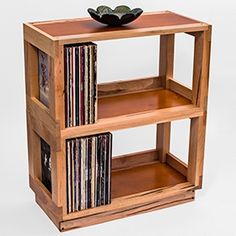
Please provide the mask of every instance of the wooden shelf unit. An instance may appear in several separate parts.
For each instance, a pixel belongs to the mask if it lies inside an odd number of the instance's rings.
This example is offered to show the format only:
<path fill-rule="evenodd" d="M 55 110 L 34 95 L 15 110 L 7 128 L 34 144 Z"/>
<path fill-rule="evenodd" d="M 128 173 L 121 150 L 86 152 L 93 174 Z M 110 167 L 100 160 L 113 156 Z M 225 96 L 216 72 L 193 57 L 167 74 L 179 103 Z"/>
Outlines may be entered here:
<path fill-rule="evenodd" d="M 25 73 L 26 83 L 28 146 L 30 186 L 35 193 L 36 201 L 59 229 L 61 231 L 94 224 L 175 205 L 193 200 L 195 190 L 202 187 L 202 179 L 206 122 L 211 36 L 211 25 L 179 15 L 169 11 L 145 13 L 131 24 L 124 27 L 105 27 L 89 18 L 85 18 L 29 23 L 24 24 Z M 65 128 L 64 99 L 64 45 L 74 43 L 146 36 L 160 35 L 159 75 L 155 77 L 137 79 L 128 81 L 117 81 L 98 85 L 98 121 L 94 124 Z M 112 158 L 112 203 L 107 205 L 67 214 L 66 203 L 66 172 L 65 143 L 66 139 L 145 125 L 157 123 L 157 140 L 156 149 Z M 187 33 L 195 39 L 192 89 L 188 88 L 176 81 L 173 75 L 175 33 Z M 183 163 L 179 158 L 170 153 L 170 139 L 171 121 L 190 118 L 190 135 L 188 164 Z M 50 83 L 49 108 L 45 107 L 39 100 L 37 48 L 48 54 L 52 58 Z M 41 182 L 40 155 L 40 136 L 51 146 L 52 166 L 52 191 L 51 194 Z"/>

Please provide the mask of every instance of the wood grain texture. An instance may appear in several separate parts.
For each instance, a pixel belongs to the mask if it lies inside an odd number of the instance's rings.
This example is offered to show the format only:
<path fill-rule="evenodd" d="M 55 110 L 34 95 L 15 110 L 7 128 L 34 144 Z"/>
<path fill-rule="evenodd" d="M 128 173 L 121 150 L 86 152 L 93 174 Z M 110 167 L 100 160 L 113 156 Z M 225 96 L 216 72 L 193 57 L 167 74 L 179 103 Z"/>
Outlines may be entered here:
<path fill-rule="evenodd" d="M 149 150 L 133 153 L 123 155 L 114 157 L 112 159 L 112 170 L 116 170 L 130 168 L 136 166 L 145 164 L 156 161 L 157 163 L 158 159 L 158 153 L 156 149 L 153 149 Z"/>
<path fill-rule="evenodd" d="M 51 162 L 52 172 L 51 176 L 52 182 L 52 199 L 53 201 L 58 207 L 62 207 L 63 215 L 66 214 L 66 206 L 67 208 L 66 201 L 66 162 L 65 153 L 64 151 L 57 152 L 53 151 L 51 153 Z M 65 149 L 65 142 L 62 142 L 61 146 L 63 151 Z"/>
<path fill-rule="evenodd" d="M 203 54 L 203 46 L 204 40 L 203 42 L 204 36 L 203 32 L 199 32 L 195 37 L 194 54 L 193 74 L 192 89 L 193 87 L 192 99 L 193 103 L 197 105 L 200 105 L 200 95 L 201 77 L 202 70 Z"/>
<path fill-rule="evenodd" d="M 158 151 L 158 155 L 161 162 L 164 163 L 166 162 L 166 153 L 168 153 L 170 148 L 170 144 L 171 126 L 171 122 L 165 122 L 167 123 L 163 123 L 157 124 L 156 144 L 156 147 Z"/>
<path fill-rule="evenodd" d="M 57 215 L 56 217 L 53 210 L 52 212 L 45 203 L 45 202 L 42 201 L 38 195 L 35 195 L 35 200 L 36 202 L 41 208 L 45 213 L 51 220 L 58 229 L 60 229 L 60 222 L 58 218 L 57 219 Z"/>
<path fill-rule="evenodd" d="M 159 76 L 163 77 L 162 84 L 164 88 L 168 88 L 168 80 L 172 78 L 173 78 L 174 64 L 174 48 L 175 36 L 174 34 L 171 34 L 167 35 L 161 35 L 160 38 L 160 45 L 159 64 Z"/>
<path fill-rule="evenodd" d="M 29 175 L 30 185 L 31 189 L 35 192 L 36 196 L 40 199 L 43 204 L 45 209 L 50 212 L 52 212 L 54 216 L 58 219 L 58 221 L 62 219 L 62 209 L 59 207 L 55 205 L 51 198 L 51 194 L 47 189 L 41 182 L 38 178 L 33 178 L 30 176 Z M 46 213 L 47 215 L 47 212 Z"/>
<path fill-rule="evenodd" d="M 145 92 L 155 90 L 158 88 L 162 88 L 161 82 L 161 78 L 159 77 L 149 77 L 151 78 L 146 78 L 130 80 L 122 80 L 113 82 L 98 84 L 98 97 L 101 98 L 112 96 L 120 95 L 124 95 L 139 92 Z"/>
<path fill-rule="evenodd" d="M 64 90 L 64 47 L 59 45 L 57 44 L 59 43 L 55 43 L 54 48 L 55 53 L 56 57 L 54 59 L 53 57 L 51 68 L 52 73 L 50 77 L 49 84 L 50 93 L 49 94 L 49 111 L 51 116 L 59 123 L 61 128 L 65 128 L 65 113 L 64 109 L 65 105 Z"/>
<path fill-rule="evenodd" d="M 49 82 L 49 87 L 50 91 L 49 96 L 49 110 L 50 116 L 56 121 L 58 128 L 59 126 L 59 131 L 65 127 L 65 108 L 64 85 L 64 46 L 59 46 L 58 42 L 54 42 L 54 48 L 55 56 L 52 61 L 51 66 L 51 74 Z M 65 146 L 65 140 L 61 138 L 60 134 L 53 139 L 57 141 L 57 149 L 54 149 L 52 153 L 52 170 L 53 168 L 52 175 L 52 199 L 56 205 L 62 207 L 63 215 L 66 214 L 66 169 Z"/>
<path fill-rule="evenodd" d="M 111 211 L 105 211 L 99 214 L 93 214 L 95 215 L 81 217 L 77 219 L 69 220 L 60 222 L 60 228 L 59 226 L 60 231 L 64 231 L 72 229 L 79 228 L 87 226 L 117 219 L 144 213 L 149 212 L 160 209 L 192 201 L 194 200 L 194 191 L 186 191 L 186 192 L 179 195 L 175 195 L 170 197 L 163 198 L 159 200 L 148 202 L 144 204 L 136 205 L 134 205 L 130 207 L 126 207 L 122 209 Z"/>
<path fill-rule="evenodd" d="M 24 50 L 25 70 L 25 80 L 26 96 L 39 98 L 39 90 L 38 71 L 38 56 L 37 49 L 31 45 L 31 44 L 24 40 Z"/>
<path fill-rule="evenodd" d="M 162 90 L 157 90 L 144 92 L 140 92 L 129 94 L 113 96 L 102 98 L 98 100 L 98 119 L 101 119 L 113 117 L 125 115 L 129 115 L 138 113 L 142 112 L 143 113 L 149 111 L 178 106 L 191 104 L 191 102 L 183 97 L 179 95 L 168 90 L 160 89 Z"/>
<path fill-rule="evenodd" d="M 205 141 L 206 121 L 206 116 L 202 116 L 204 117 L 195 118 L 191 119 L 190 130 L 189 152 L 188 163 L 188 174 L 187 176 L 189 181 L 200 188 L 201 188 L 202 184 L 202 173 L 203 169 L 204 153 Z"/>
<path fill-rule="evenodd" d="M 171 153 L 170 152 L 166 154 L 166 163 L 180 173 L 184 176 L 187 177 L 187 175 L 188 165 L 181 160 L 177 157 Z"/>
<path fill-rule="evenodd" d="M 183 194 L 187 191 L 191 191 L 195 190 L 195 187 L 191 184 L 188 182 L 184 182 L 186 183 L 181 183 L 174 186 L 170 186 L 151 190 L 118 198 L 112 200 L 111 204 L 101 206 L 77 212 L 71 213 L 64 217 L 63 216 L 63 220 L 68 220 L 101 214 L 105 212 L 110 212 L 119 210 L 127 208 L 131 208 L 140 205 L 144 205 L 148 203 L 148 202 L 157 201 L 161 201 L 161 199 L 174 196 L 176 195 Z"/>
<path fill-rule="evenodd" d="M 192 90 L 179 82 L 175 81 L 177 80 L 172 79 L 168 79 L 168 83 L 167 87 L 172 91 L 186 98 L 187 99 L 192 100 Z"/>
<path fill-rule="evenodd" d="M 23 24 L 24 36 L 24 40 L 26 41 L 37 48 L 38 48 L 48 54 L 49 56 L 54 57 L 55 55 L 54 39 L 48 34 L 33 26 L 32 24 L 25 23 Z"/>
<path fill-rule="evenodd" d="M 163 163 L 151 163 L 153 164 L 148 164 L 127 169 L 115 171 L 112 172 L 112 199 L 113 199 L 138 193 L 147 191 L 152 189 L 156 189 L 169 186 L 173 186 L 180 183 L 186 182 L 186 178 L 175 170 L 169 166 Z"/>
<path fill-rule="evenodd" d="M 168 80 L 173 77 L 174 63 L 174 42 L 175 38 L 174 34 L 169 34 L 171 35 L 161 35 L 160 38 L 160 44 L 159 65 L 159 76 L 161 76 L 162 80 L 162 85 L 164 88 L 168 88 Z M 170 139 L 171 125 L 170 121 L 165 123 L 157 124 L 156 141 L 156 147 L 158 151 L 159 149 L 159 158 L 162 163 L 166 162 L 166 153 L 169 152 L 170 146 Z"/>
<path fill-rule="evenodd" d="M 203 32 L 199 35 L 196 36 L 195 47 L 194 67 L 193 84 L 193 100 L 198 106 L 202 108 L 204 112 L 203 116 L 195 119 L 191 119 L 190 132 L 189 153 L 189 157 L 188 164 L 189 162 L 188 173 L 188 180 L 200 188 L 202 187 L 203 169 L 204 156 L 205 142 L 206 124 L 207 118 L 207 103 L 208 97 L 209 75 L 210 62 L 211 40 L 211 26 L 209 26 L 209 30 Z"/>
<path fill-rule="evenodd" d="M 29 175 L 34 178 L 36 177 L 40 179 L 41 179 L 41 160 L 40 143 L 40 139 L 38 135 L 34 132 L 31 120 L 28 114 L 27 115 L 27 134 L 28 152 L 28 161 Z"/>
<path fill-rule="evenodd" d="M 59 151 L 61 150 L 60 129 L 60 125 L 50 116 L 48 108 L 42 104 L 39 100 L 35 98 L 31 98 L 27 97 L 27 112 L 31 121 L 32 127 L 37 134 L 45 140 L 50 146 L 53 151 Z"/>
<path fill-rule="evenodd" d="M 100 119 L 94 124 L 79 126 L 71 128 L 67 128 L 61 131 L 61 138 L 66 139 L 76 137 L 80 137 L 93 134 L 112 131 L 141 126 L 151 124 L 156 124 L 168 122 L 176 120 L 194 117 L 198 117 L 203 115 L 203 111 L 199 108 L 195 107 L 196 106 L 189 104 L 191 105 L 186 105 L 168 108 L 158 110 L 154 110 L 127 115 L 120 116 L 103 119 Z"/>

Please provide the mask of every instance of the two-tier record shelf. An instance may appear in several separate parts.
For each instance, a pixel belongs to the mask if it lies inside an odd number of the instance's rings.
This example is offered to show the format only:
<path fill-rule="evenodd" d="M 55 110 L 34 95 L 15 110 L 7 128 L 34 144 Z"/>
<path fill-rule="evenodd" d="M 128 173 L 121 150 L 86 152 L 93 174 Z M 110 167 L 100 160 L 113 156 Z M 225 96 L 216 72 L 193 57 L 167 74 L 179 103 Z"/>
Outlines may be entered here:
<path fill-rule="evenodd" d="M 144 13 L 139 19 L 124 27 L 106 27 L 89 18 L 85 18 L 29 23 L 24 24 L 25 67 L 26 85 L 29 169 L 29 177 L 30 185 L 36 196 L 36 201 L 58 228 L 62 231 L 108 221 L 192 201 L 195 194 L 195 190 L 201 188 L 202 182 L 206 122 L 211 36 L 211 25 L 167 11 L 159 12 Z M 126 38 L 149 36 L 160 36 L 159 75 L 153 77 L 98 84 L 98 121 L 93 124 L 65 128 L 64 68 L 64 47 L 69 44 Z M 157 124 L 157 129 L 156 133 L 157 141 L 155 149 L 112 158 L 111 191 L 111 204 L 92 208 L 71 213 L 67 213 L 66 192 L 66 170 L 65 143 L 67 139 L 146 125 Z M 173 74 L 175 34 L 184 33 L 192 36 L 195 41 L 192 84 L 192 88 L 188 88 L 175 80 Z M 170 133 L 172 120 L 191 119 L 190 126 L 189 150 L 188 165 L 170 152 Z M 39 49 L 49 55 L 52 59 L 50 80 L 49 109 L 39 101 L 38 62 L 37 50 Z M 51 176 L 52 186 L 51 193 L 42 183 L 42 175 L 40 153 L 40 137 L 50 145 L 51 153 Z"/>

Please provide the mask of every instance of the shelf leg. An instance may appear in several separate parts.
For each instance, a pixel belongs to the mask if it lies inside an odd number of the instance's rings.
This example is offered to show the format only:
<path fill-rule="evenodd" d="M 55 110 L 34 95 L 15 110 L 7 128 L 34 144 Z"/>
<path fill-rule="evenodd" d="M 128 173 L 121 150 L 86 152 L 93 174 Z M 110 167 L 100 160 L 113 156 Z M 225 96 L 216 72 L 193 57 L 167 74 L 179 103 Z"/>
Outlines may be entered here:
<path fill-rule="evenodd" d="M 157 127 L 157 133 L 156 138 L 157 136 L 157 142 L 156 147 L 158 151 L 158 155 L 160 162 L 164 163 L 165 161 L 166 163 L 166 155 L 169 151 L 170 147 L 170 136 L 171 126 L 171 122 L 166 122 L 168 123 L 158 124 Z"/>
<path fill-rule="evenodd" d="M 162 87 L 164 88 L 168 88 L 168 80 L 172 78 L 173 78 L 174 56 L 174 34 L 169 34 L 171 35 L 164 35 L 160 36 L 160 45 L 159 66 L 159 75 L 162 79 Z M 169 151 L 170 147 L 170 138 L 171 124 L 172 123 L 168 122 L 167 123 L 159 124 L 157 126 L 157 136 L 156 147 L 159 153 L 159 160 L 162 162 L 166 162 L 166 155 Z"/>
<path fill-rule="evenodd" d="M 200 188 L 202 187 L 203 165 L 204 158 L 205 136 L 206 129 L 207 111 L 207 100 L 208 88 L 209 74 L 210 60 L 211 38 L 211 25 L 208 30 L 201 32 L 195 35 L 194 63 L 193 76 L 193 96 L 192 100 L 195 105 L 203 109 L 204 113 L 203 117 L 193 118 L 191 119 L 190 134 L 189 150 L 188 171 L 187 178 L 189 182 Z"/>
<path fill-rule="evenodd" d="M 55 43 L 54 46 L 55 55 L 52 59 L 51 66 L 51 73 L 49 84 L 50 91 L 49 98 L 49 111 L 54 120 L 58 121 L 60 131 L 65 128 L 65 116 L 64 109 L 65 105 L 64 94 L 64 46 L 57 43 Z M 52 150 L 52 199 L 55 204 L 60 207 L 66 212 L 66 169 L 65 146 L 65 140 L 61 138 L 59 131 L 58 140 L 61 140 L 59 149 L 55 147 Z"/>
<path fill-rule="evenodd" d="M 61 144 L 62 150 L 58 152 L 57 152 L 53 150 L 51 152 L 52 164 L 51 162 L 52 168 L 52 199 L 55 204 L 59 207 L 62 207 L 64 213 L 64 210 L 66 215 L 66 170 L 65 159 L 66 161 L 64 150 L 65 147 L 64 144 Z M 62 142 L 65 140 L 61 139 L 63 140 Z"/>
<path fill-rule="evenodd" d="M 25 78 L 26 84 L 25 82 L 26 94 L 26 103 L 28 98 L 34 97 L 38 98 L 39 96 L 38 77 L 38 60 L 37 49 L 31 45 L 31 44 L 26 41 L 24 41 L 24 49 L 25 71 Z M 29 171 L 29 175 L 33 178 L 37 177 L 37 178 L 41 179 L 41 173 L 40 144 L 40 140 L 36 133 L 34 131 L 32 127 L 32 122 L 27 110 L 26 114 L 27 118 L 27 131 L 28 153 L 28 159 Z"/>
<path fill-rule="evenodd" d="M 40 143 L 40 139 L 37 134 L 33 130 L 30 118 L 30 116 L 27 112 L 27 132 L 28 150 L 28 159 L 29 171 L 29 175 L 33 178 L 37 178 L 41 180 L 41 156 Z"/>

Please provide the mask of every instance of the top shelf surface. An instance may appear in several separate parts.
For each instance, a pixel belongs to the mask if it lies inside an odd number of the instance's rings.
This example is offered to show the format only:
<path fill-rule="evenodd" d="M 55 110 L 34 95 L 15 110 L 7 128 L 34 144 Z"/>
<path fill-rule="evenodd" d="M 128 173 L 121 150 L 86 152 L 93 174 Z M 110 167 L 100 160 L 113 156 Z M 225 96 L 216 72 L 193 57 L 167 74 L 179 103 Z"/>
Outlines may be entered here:
<path fill-rule="evenodd" d="M 164 34 L 176 33 L 181 32 L 190 32 L 206 30 L 208 28 L 208 24 L 192 19 L 180 15 L 169 11 L 162 12 L 153 12 L 145 13 L 133 22 L 127 25 L 119 27 L 108 27 L 101 24 L 95 21 L 89 17 L 87 18 L 83 18 L 64 20 L 51 21 L 43 22 L 38 22 L 27 24 L 32 28 L 37 31 L 43 34 L 52 40 L 59 41 L 66 43 L 71 43 L 75 41 L 79 42 L 104 40 L 107 39 L 113 39 L 142 36 Z"/>

